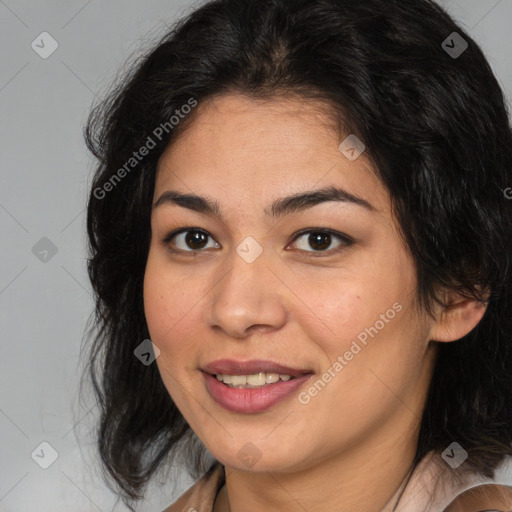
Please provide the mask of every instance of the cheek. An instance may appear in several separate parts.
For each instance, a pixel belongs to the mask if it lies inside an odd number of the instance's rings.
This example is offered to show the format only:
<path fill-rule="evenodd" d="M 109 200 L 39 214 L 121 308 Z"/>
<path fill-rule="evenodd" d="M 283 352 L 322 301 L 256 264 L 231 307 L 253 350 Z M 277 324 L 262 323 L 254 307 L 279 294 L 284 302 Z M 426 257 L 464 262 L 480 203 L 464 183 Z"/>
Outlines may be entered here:
<path fill-rule="evenodd" d="M 145 273 L 143 291 L 145 316 L 151 340 L 160 350 L 160 355 L 157 361 L 160 368 L 170 372 L 179 379 L 184 377 L 179 374 L 194 367 L 195 359 L 200 348 L 201 307 L 204 303 L 200 300 L 204 295 L 204 291 L 193 283 L 190 276 L 171 267 L 165 257 L 158 253 L 153 255 L 150 251 Z"/>
<path fill-rule="evenodd" d="M 169 298 L 163 280 L 157 278 L 156 273 L 152 272 L 152 268 L 147 268 L 144 280 L 143 297 L 144 295 L 144 308 L 146 320 L 151 338 L 158 345 L 169 321 Z"/>
<path fill-rule="evenodd" d="M 149 331 L 155 341 L 162 341 L 170 335 L 173 330 L 179 328 L 180 320 L 186 317 L 193 307 L 195 295 L 191 286 L 187 284 L 183 277 L 176 275 L 176 271 L 170 267 L 169 263 L 160 252 L 150 249 L 146 267 L 143 286 L 144 308 Z"/>
<path fill-rule="evenodd" d="M 374 340 L 385 338 L 397 327 L 396 323 L 404 317 L 404 313 L 396 311 L 408 306 L 408 294 L 414 285 L 403 266 L 401 272 L 391 268 L 388 262 L 387 267 L 367 265 L 345 276 L 324 280 L 323 286 L 319 287 L 319 282 L 304 281 L 302 292 L 307 299 L 306 302 L 317 318 L 309 324 L 311 328 L 318 325 L 318 330 L 309 332 L 310 338 L 322 344 L 326 353 L 333 359 L 349 350 L 354 340 L 374 339 L 366 331 L 376 324 L 379 335 Z"/>
<path fill-rule="evenodd" d="M 160 354 L 156 361 L 162 379 L 171 397 L 177 405 L 183 405 L 183 384 L 186 379 L 188 365 L 191 361 L 190 352 L 193 348 L 180 331 L 183 327 L 186 319 L 186 305 L 183 301 L 186 297 L 179 297 L 179 292 L 169 281 L 169 276 L 165 274 L 165 267 L 155 264 L 155 260 L 149 257 L 144 279 L 144 307 L 146 320 L 151 341 L 160 349 Z"/>

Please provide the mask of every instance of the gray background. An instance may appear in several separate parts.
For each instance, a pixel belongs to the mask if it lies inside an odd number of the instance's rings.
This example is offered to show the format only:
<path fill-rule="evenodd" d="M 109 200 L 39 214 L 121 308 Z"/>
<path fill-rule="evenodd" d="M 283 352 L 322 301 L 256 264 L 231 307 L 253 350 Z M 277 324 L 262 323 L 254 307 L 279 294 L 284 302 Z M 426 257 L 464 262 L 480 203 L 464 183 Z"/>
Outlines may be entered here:
<path fill-rule="evenodd" d="M 0 370 L 0 512 L 16 512 L 34 510 L 41 512 L 126 510 L 102 482 L 90 436 L 85 438 L 98 412 L 91 399 L 87 405 L 77 402 L 80 346 L 88 316 L 93 306 L 85 266 L 85 203 L 93 162 L 83 145 L 82 128 L 93 99 L 101 95 L 130 55 L 149 46 L 173 20 L 190 11 L 195 4 L 185 0 L 113 1 L 76 0 L 16 1 L 0 0 L 0 132 L 1 150 L 0 223 L 2 231 L 2 260 L 0 274 L 1 347 Z M 512 0 L 443 0 L 443 4 L 482 46 L 510 101 L 512 97 Z M 184 477 L 177 488 L 163 478 L 152 483 L 139 511 L 160 511 L 193 482 Z M 58 49 L 46 59 L 41 58 L 30 45 L 43 32 L 48 32 L 58 42 Z M 38 445 L 47 441 L 58 453 L 58 457 L 48 469 L 42 469 L 34 460 L 48 460 L 50 450 Z M 32 248 L 44 237 L 48 238 L 58 251 L 44 253 L 49 241 L 42 241 L 39 251 Z"/>

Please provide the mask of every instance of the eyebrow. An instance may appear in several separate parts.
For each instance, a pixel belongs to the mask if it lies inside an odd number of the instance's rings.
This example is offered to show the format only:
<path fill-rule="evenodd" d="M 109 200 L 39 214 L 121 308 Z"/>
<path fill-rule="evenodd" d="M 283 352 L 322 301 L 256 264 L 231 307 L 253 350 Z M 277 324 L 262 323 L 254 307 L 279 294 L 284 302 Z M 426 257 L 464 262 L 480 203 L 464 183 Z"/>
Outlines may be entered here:
<path fill-rule="evenodd" d="M 366 209 L 373 212 L 378 210 L 364 199 L 354 195 L 341 188 L 332 186 L 330 187 L 299 193 L 289 196 L 277 199 L 263 211 L 267 217 L 276 218 L 295 212 L 303 211 L 321 203 L 328 202 L 340 202 L 349 203 Z M 156 208 L 164 204 L 173 204 L 207 215 L 215 216 L 224 221 L 219 203 L 213 199 L 192 194 L 184 194 L 174 190 L 168 190 L 163 193 L 154 204 L 152 208 Z"/>

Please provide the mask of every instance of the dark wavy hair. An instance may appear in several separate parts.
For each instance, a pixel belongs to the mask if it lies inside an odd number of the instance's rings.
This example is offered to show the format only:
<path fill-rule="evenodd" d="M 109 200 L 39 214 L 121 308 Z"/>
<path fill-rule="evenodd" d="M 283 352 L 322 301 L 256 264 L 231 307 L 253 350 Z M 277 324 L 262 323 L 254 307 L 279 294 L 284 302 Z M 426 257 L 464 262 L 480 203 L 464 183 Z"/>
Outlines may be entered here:
<path fill-rule="evenodd" d="M 143 308 L 143 279 L 151 235 L 150 220 L 157 162 L 164 149 L 195 120 L 195 109 L 174 126 L 169 120 L 192 98 L 199 103 L 222 94 L 241 93 L 254 100 L 294 96 L 326 104 L 343 134 L 355 134 L 366 145 L 366 154 L 389 194 L 407 246 L 414 259 L 418 281 L 418 302 L 432 315 L 434 302 L 442 303 L 437 287 L 445 287 L 488 304 L 482 320 L 470 333 L 454 343 L 438 343 L 437 359 L 420 427 L 415 464 L 430 450 L 443 450 L 455 440 L 468 451 L 467 467 L 491 478 L 506 454 L 512 454 L 512 201 L 505 199 L 504 188 L 512 186 L 512 134 L 504 95 L 479 45 L 439 6 L 431 0 L 213 0 L 197 7 L 171 28 L 159 42 L 136 61 L 91 112 L 84 131 L 88 148 L 98 160 L 88 199 L 87 226 L 89 245 L 88 271 L 96 303 L 87 368 L 101 412 L 97 436 L 103 471 L 126 501 L 137 500 L 155 472 L 185 452 L 191 476 L 199 476 L 205 451 L 167 392 L 155 363 L 145 367 L 134 355 L 134 349 L 149 336 Z M 455 30 L 469 45 L 457 59 L 442 48 L 444 42 Z M 126 164 L 150 136 L 155 145 L 129 172 Z"/>

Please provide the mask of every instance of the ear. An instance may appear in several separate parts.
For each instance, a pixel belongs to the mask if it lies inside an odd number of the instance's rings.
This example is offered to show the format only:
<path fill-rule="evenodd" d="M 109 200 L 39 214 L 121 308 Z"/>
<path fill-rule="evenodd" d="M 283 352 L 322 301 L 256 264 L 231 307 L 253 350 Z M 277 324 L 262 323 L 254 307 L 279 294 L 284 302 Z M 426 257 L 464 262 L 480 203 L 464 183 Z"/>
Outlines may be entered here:
<path fill-rule="evenodd" d="M 490 295 L 487 289 L 484 295 L 486 297 L 482 300 L 470 299 L 461 295 L 453 290 L 448 290 L 444 289 L 442 293 L 443 302 L 447 305 L 444 307 L 438 306 L 436 313 L 436 319 L 431 328 L 429 339 L 440 342 L 449 342 L 458 340 L 475 328 L 482 318 L 487 308 L 486 301 Z"/>

